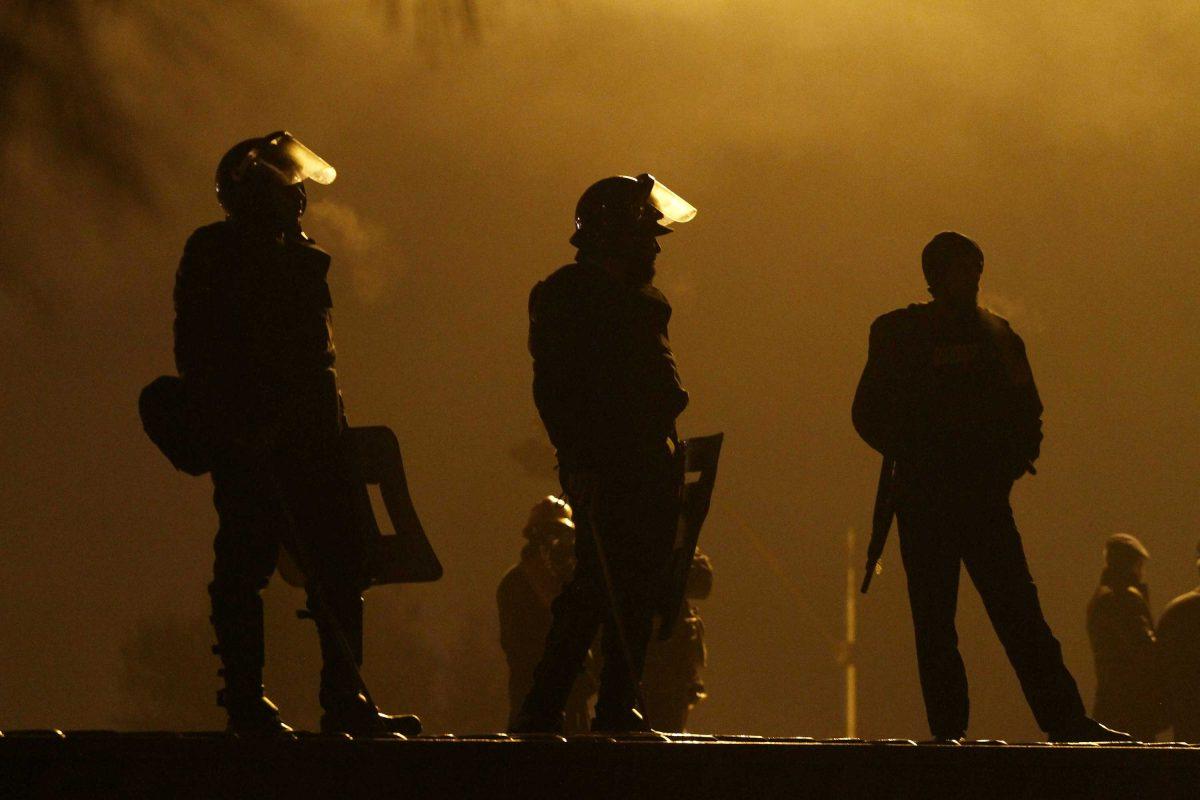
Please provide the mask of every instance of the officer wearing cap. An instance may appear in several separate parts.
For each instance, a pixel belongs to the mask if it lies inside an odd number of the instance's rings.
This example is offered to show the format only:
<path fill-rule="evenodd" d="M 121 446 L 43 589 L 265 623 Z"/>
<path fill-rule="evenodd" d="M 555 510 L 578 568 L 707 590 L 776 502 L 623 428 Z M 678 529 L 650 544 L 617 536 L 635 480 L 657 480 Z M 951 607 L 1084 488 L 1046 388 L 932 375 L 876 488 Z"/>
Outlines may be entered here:
<path fill-rule="evenodd" d="M 1158 676 L 1167 724 L 1172 727 L 1172 740 L 1200 743 L 1200 692 L 1196 689 L 1200 674 L 1200 586 L 1173 599 L 1160 615 L 1157 631 L 1157 656 Z M 1200 569 L 1200 544 L 1196 544 L 1196 566 Z"/>
<path fill-rule="evenodd" d="M 636 699 L 652 617 L 673 544 L 681 476 L 674 455 L 676 439 L 675 420 L 688 403 L 668 339 L 669 302 L 653 284 L 659 237 L 670 232 L 669 223 L 689 221 L 697 211 L 650 175 L 607 177 L 588 188 L 577 203 L 572 244 L 579 250 L 575 260 L 533 287 L 529 304 L 529 347 L 533 360 L 534 401 L 557 453 L 561 484 L 575 510 L 577 566 L 573 578 L 553 602 L 553 620 L 532 687 L 512 728 L 516 733 L 561 731 L 564 705 L 596 633 L 602 628 L 603 663 L 593 728 L 604 732 L 648 729 Z"/>
<path fill-rule="evenodd" d="M 864 441 L 895 463 L 894 503 L 915 633 L 920 681 L 930 728 L 936 740 L 958 740 L 966 734 L 969 712 L 966 672 L 958 650 L 955 617 L 960 566 L 964 564 L 979 593 L 1040 727 L 1055 741 L 1128 739 L 1088 718 L 1074 680 L 1064 664 L 1059 644 L 1045 621 L 1009 502 L 1010 487 L 1024 474 L 1031 473 L 1040 448 L 1042 407 L 1022 341 L 1006 320 L 978 306 L 978 288 L 985 262 L 977 243 L 958 232 L 937 234 L 923 250 L 920 263 L 933 301 L 901 308 L 877 318 L 871 328 L 868 359 L 853 402 L 853 423 Z"/>
<path fill-rule="evenodd" d="M 1097 684 L 1092 715 L 1099 721 L 1128 732 L 1140 741 L 1153 741 L 1158 731 L 1165 727 L 1155 673 L 1155 629 L 1149 606 L 1149 591 L 1144 579 L 1144 568 L 1150 554 L 1137 538 L 1127 533 L 1115 533 L 1106 540 L 1104 550 L 1105 565 L 1097 589 L 1087 606 L 1087 629 L 1093 652 Z"/>
<path fill-rule="evenodd" d="M 526 543 L 521 551 L 520 561 L 505 573 L 497 590 L 501 645 L 508 667 L 509 726 L 515 724 L 521 705 L 533 682 L 533 674 L 541 655 L 551 623 L 551 603 L 572 575 L 574 568 L 575 529 L 571 506 L 561 498 L 551 495 L 542 499 L 532 508 L 523 532 Z M 564 710 L 564 734 L 587 732 L 590 718 L 586 700 L 595 691 L 590 670 L 583 670 L 576 681 Z"/>
<path fill-rule="evenodd" d="M 224 686 L 217 699 L 227 712 L 229 731 L 256 734 L 290 731 L 263 692 L 264 637 L 261 592 L 274 571 L 282 542 L 307 547 L 311 589 L 319 582 L 327 614 L 315 613 L 323 658 L 320 687 L 323 731 L 365 735 L 420 732 L 417 718 L 380 715 L 360 688 L 356 662 L 361 662 L 363 615 L 361 591 L 367 586 L 363 541 L 353 523 L 356 487 L 341 464 L 339 444 L 345 423 L 334 367 L 330 293 L 326 278 L 331 258 L 304 233 L 301 223 L 307 200 L 305 180 L 328 184 L 337 175 L 331 166 L 284 130 L 236 143 L 220 160 L 216 173 L 217 198 L 227 218 L 196 230 L 187 241 L 175 281 L 175 359 L 189 405 L 195 410 L 195 434 L 209 454 L 219 526 L 214 545 L 215 559 L 209 593 Z M 310 590 L 309 608 L 318 610 Z"/>

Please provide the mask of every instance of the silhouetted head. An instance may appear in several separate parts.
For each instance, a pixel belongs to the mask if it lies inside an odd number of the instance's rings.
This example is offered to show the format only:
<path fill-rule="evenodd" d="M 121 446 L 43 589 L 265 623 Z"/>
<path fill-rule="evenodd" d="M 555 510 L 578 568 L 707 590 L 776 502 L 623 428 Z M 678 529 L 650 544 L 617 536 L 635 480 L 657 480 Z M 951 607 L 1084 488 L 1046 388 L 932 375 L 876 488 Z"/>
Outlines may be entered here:
<path fill-rule="evenodd" d="M 337 172 L 326 162 L 285 131 L 277 131 L 262 137 L 244 140 L 233 146 L 221 159 L 216 170 L 216 189 L 218 201 L 230 219 L 276 230 L 298 228 L 300 218 L 306 209 L 307 199 L 304 181 L 309 178 L 325 184 L 332 183 Z"/>
<path fill-rule="evenodd" d="M 594 258 L 616 260 L 624 273 L 623 277 L 635 283 L 645 283 L 653 278 L 655 258 L 661 250 L 656 238 L 671 233 L 670 224 L 691 221 L 697 210 L 646 172 L 635 177 L 616 176 L 603 179 L 590 186 L 578 200 L 575 215 L 575 232 L 570 241 L 585 255 Z"/>
<path fill-rule="evenodd" d="M 930 293 L 935 300 L 955 309 L 968 310 L 976 307 L 980 279 L 984 264 L 984 257 L 981 249 L 973 240 L 959 233 L 947 231 L 937 234 L 922 250 L 922 268 Z"/>
<path fill-rule="evenodd" d="M 530 554 L 530 548 L 536 548 L 554 571 L 561 577 L 566 578 L 574 568 L 574 553 L 575 531 L 572 508 L 564 499 L 550 494 L 538 502 L 531 510 L 522 535 L 528 540 L 523 556 Z"/>
<path fill-rule="evenodd" d="M 1112 572 L 1134 576 L 1140 581 L 1145 562 L 1151 557 L 1143 544 L 1135 537 L 1127 533 L 1115 533 L 1106 540 L 1104 550 L 1106 568 Z"/>

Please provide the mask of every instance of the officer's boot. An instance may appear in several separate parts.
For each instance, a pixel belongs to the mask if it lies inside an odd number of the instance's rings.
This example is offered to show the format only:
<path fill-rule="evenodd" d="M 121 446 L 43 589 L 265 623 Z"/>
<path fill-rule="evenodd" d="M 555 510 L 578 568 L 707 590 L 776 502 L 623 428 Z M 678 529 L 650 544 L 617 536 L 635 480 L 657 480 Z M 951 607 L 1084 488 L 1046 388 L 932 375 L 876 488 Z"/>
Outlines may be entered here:
<path fill-rule="evenodd" d="M 264 655 L 263 609 L 261 599 L 256 593 L 235 599 L 210 588 L 212 599 L 212 622 L 218 640 L 212 651 L 220 656 L 223 665 L 218 674 L 224 679 L 224 688 L 217 693 L 217 704 L 225 708 L 228 716 L 227 731 L 246 735 L 267 735 L 287 733 L 293 730 L 280 719 L 278 708 L 264 695 L 262 679 Z"/>
<path fill-rule="evenodd" d="M 322 733 L 345 733 L 355 736 L 385 736 L 392 734 L 415 736 L 421 733 L 421 722 L 416 715 L 391 715 L 380 713 L 364 692 L 357 669 L 362 664 L 363 644 L 363 600 L 361 596 L 353 595 L 330 607 L 339 624 L 334 628 L 322 621 L 321 615 L 313 614 L 317 626 L 323 662 L 321 674 L 320 702 L 323 709 L 320 725 Z M 311 614 L 313 604 L 310 598 L 309 606 Z"/>

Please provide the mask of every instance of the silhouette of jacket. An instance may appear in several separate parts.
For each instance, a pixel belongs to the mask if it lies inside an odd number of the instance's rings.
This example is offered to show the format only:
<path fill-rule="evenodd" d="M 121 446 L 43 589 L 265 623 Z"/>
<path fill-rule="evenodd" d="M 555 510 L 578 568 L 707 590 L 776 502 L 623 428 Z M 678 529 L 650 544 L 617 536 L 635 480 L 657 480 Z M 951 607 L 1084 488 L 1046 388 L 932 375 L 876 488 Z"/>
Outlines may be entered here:
<path fill-rule="evenodd" d="M 279 237 L 226 220 L 196 230 L 188 240 L 177 272 L 175 291 L 175 354 L 177 367 L 193 400 L 204 410 L 207 422 L 219 438 L 252 436 L 273 425 L 286 425 L 293 437 L 335 437 L 341 421 L 334 368 L 335 354 L 331 330 L 331 298 L 326 279 L 331 257 L 300 232 Z"/>
<path fill-rule="evenodd" d="M 1025 353 L 1024 344 L 1006 320 L 982 308 L 962 319 L 940 314 L 933 303 L 914 304 L 878 317 L 871 328 L 868 360 L 853 403 L 853 421 L 861 437 L 877 451 L 897 457 L 906 470 L 964 477 L 999 467 L 1017 478 L 1040 454 L 1042 406 Z"/>
<path fill-rule="evenodd" d="M 1087 629 L 1094 656 L 1097 684 L 1093 716 L 1100 722 L 1130 733 L 1142 741 L 1152 741 L 1163 725 L 1161 704 L 1156 690 L 1154 625 L 1143 587 L 1107 569 L 1087 607 Z"/>
<path fill-rule="evenodd" d="M 533 358 L 535 402 L 563 466 L 594 468 L 619 464 L 648 448 L 659 447 L 673 433 L 675 419 L 687 405 L 688 393 L 682 388 L 667 333 L 672 307 L 654 285 L 630 286 L 607 274 L 600 266 L 583 260 L 563 267 L 535 286 L 529 300 L 530 323 L 529 348 Z"/>
<path fill-rule="evenodd" d="M 1173 727 L 1173 739 L 1179 741 L 1200 742 L 1200 667 L 1200 588 L 1186 593 L 1171 601 L 1161 615 L 1157 629 L 1158 668 L 1167 721 Z"/>

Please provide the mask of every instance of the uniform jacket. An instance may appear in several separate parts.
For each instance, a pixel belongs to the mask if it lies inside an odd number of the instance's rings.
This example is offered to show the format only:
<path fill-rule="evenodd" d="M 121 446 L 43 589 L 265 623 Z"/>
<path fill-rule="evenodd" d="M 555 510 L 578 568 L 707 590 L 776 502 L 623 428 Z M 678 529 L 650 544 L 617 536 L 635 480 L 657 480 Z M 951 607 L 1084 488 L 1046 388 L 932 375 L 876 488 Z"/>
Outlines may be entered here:
<path fill-rule="evenodd" d="M 663 294 L 652 285 L 630 286 L 615 279 L 595 264 L 575 262 L 560 269 L 534 287 L 529 300 L 530 325 L 529 347 L 533 360 L 533 392 L 537 407 L 562 465 L 595 468 L 616 465 L 642 451 L 662 446 L 666 438 L 674 434 L 674 421 L 687 405 L 688 395 L 682 387 L 667 334 L 671 308 Z"/>
<path fill-rule="evenodd" d="M 853 406 L 853 422 L 861 437 L 877 451 L 897 458 L 902 471 L 934 472 L 951 477 L 999 468 L 1015 479 L 1039 456 L 1042 407 L 1022 341 L 1006 320 L 982 308 L 960 320 L 941 314 L 934 303 L 910 305 L 877 318 L 871 328 L 868 360 L 858 386 Z"/>
<path fill-rule="evenodd" d="M 302 234 L 276 237 L 225 221 L 197 229 L 188 240 L 177 272 L 174 296 L 176 315 L 174 326 L 176 366 L 192 398 L 203 410 L 215 435 L 240 437 L 279 421 L 285 415 L 296 421 L 293 429 L 320 432 L 336 429 L 341 420 L 334 369 L 335 355 L 331 325 L 331 298 L 326 278 L 331 257 Z"/>

